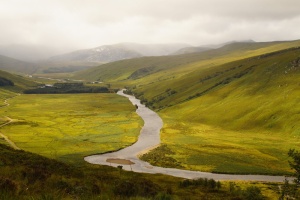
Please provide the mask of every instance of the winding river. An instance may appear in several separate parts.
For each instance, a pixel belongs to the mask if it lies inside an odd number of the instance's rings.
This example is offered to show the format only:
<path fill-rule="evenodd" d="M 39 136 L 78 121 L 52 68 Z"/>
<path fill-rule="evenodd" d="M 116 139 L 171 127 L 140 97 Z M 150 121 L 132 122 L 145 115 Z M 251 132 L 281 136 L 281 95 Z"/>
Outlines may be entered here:
<path fill-rule="evenodd" d="M 116 94 L 126 97 L 130 100 L 132 104 L 138 106 L 137 113 L 144 121 L 144 125 L 141 130 L 140 135 L 137 142 L 130 146 L 121 150 L 115 152 L 98 155 L 94 155 L 85 157 L 84 160 L 92 164 L 106 165 L 116 167 L 122 165 L 124 170 L 153 174 L 158 173 L 179 177 L 191 179 L 194 178 L 205 178 L 219 180 L 234 180 L 257 181 L 282 182 L 286 179 L 284 176 L 253 175 L 244 175 L 222 174 L 218 174 L 205 172 L 185 170 L 172 168 L 165 168 L 161 167 L 153 166 L 147 162 L 143 161 L 138 158 L 138 155 L 160 144 L 160 130 L 163 125 L 162 119 L 153 111 L 141 104 L 140 101 L 133 96 L 124 94 L 122 90 Z M 127 165 L 108 162 L 112 160 L 120 160 L 131 161 L 131 165 L 127 164 Z"/>

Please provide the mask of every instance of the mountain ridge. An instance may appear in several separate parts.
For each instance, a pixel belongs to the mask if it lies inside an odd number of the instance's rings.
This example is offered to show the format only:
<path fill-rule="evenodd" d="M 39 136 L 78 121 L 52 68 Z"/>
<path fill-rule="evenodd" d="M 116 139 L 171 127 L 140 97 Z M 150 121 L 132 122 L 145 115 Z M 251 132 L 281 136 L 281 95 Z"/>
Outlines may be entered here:
<path fill-rule="evenodd" d="M 78 61 L 97 62 L 106 63 L 121 60 L 141 57 L 148 56 L 157 56 L 168 55 L 180 49 L 181 48 L 189 46 L 185 44 L 149 44 L 127 43 L 118 43 L 120 44 L 108 45 L 104 45 L 89 49 L 79 50 L 64 54 L 51 57 L 50 60 L 55 61 Z"/>

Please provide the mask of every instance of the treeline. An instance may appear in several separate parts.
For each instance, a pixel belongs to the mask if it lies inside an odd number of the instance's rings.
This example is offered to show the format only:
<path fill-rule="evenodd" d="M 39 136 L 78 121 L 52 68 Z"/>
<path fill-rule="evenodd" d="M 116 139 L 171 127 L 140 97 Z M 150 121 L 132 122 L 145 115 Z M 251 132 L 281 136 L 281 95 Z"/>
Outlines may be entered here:
<path fill-rule="evenodd" d="M 14 83 L 12 81 L 2 77 L 0 77 L 0 86 L 14 86 Z"/>
<path fill-rule="evenodd" d="M 82 83 L 55 83 L 52 87 L 52 85 L 49 86 L 45 85 L 41 86 L 38 88 L 26 90 L 23 92 L 26 94 L 56 94 L 75 93 L 105 93 L 116 92 L 105 87 L 101 87 L 87 86 Z"/>

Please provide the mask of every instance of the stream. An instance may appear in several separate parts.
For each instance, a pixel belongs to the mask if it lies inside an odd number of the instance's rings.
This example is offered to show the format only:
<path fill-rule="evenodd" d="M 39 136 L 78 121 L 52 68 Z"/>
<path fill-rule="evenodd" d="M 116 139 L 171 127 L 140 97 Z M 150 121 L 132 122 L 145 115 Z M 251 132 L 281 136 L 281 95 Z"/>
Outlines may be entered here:
<path fill-rule="evenodd" d="M 98 155 L 93 155 L 85 157 L 84 160 L 92 164 L 106 165 L 116 167 L 122 165 L 124 170 L 145 173 L 149 173 L 154 174 L 158 173 L 163 174 L 190 179 L 199 178 L 205 178 L 219 180 L 234 180 L 255 181 L 278 182 L 284 182 L 285 176 L 254 175 L 245 175 L 223 174 L 210 173 L 206 172 L 185 170 L 172 168 L 165 168 L 161 167 L 153 166 L 147 162 L 143 161 L 138 158 L 138 155 L 142 153 L 159 145 L 160 143 L 160 130 L 163 126 L 163 122 L 159 115 L 142 104 L 141 105 L 140 101 L 133 96 L 124 94 L 122 89 L 117 94 L 125 97 L 129 99 L 133 105 L 137 105 L 139 107 L 136 111 L 139 116 L 144 120 L 144 125 L 141 130 L 140 135 L 137 142 L 130 146 L 115 152 L 102 154 Z M 133 162 L 135 164 L 118 164 L 106 161 L 109 159 L 119 159 Z M 290 177 L 289 180 L 293 180 Z"/>

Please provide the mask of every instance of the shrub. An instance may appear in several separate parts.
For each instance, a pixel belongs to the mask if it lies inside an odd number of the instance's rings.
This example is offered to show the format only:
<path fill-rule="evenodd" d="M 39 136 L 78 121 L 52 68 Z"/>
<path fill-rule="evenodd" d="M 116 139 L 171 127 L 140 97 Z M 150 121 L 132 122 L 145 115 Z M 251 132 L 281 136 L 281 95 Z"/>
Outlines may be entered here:
<path fill-rule="evenodd" d="M 243 191 L 243 196 L 245 200 L 263 200 L 264 198 L 262 194 L 260 189 L 258 187 L 254 186 L 249 186 L 251 187 L 245 188 L 247 189 Z"/>
<path fill-rule="evenodd" d="M 116 185 L 113 190 L 114 194 L 122 196 L 130 197 L 135 196 L 150 197 L 154 197 L 161 189 L 155 184 L 149 180 L 145 179 L 137 178 L 134 178 L 130 179 L 120 180 Z"/>

